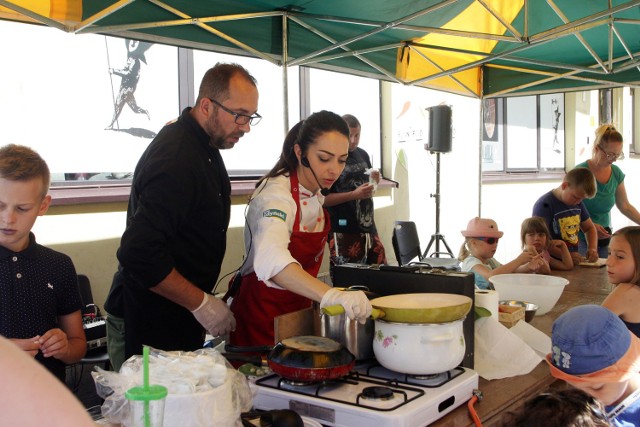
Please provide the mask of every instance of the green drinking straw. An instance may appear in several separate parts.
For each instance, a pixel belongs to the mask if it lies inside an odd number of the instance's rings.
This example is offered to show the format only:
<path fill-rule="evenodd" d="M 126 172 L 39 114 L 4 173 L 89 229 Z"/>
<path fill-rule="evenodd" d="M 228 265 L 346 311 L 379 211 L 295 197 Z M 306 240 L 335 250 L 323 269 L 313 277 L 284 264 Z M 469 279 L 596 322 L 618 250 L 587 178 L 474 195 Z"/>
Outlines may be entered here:
<path fill-rule="evenodd" d="M 150 391 L 149 390 L 149 347 L 145 345 L 143 348 L 143 387 L 146 392 Z M 144 400 L 144 427 L 150 427 L 150 415 L 149 400 Z"/>

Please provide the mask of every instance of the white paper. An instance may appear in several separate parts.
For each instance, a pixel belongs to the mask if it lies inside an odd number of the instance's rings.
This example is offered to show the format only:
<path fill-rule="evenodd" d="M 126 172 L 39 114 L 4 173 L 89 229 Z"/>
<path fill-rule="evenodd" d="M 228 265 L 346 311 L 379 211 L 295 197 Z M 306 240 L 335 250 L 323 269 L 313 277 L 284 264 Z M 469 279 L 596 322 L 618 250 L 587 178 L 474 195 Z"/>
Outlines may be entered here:
<path fill-rule="evenodd" d="M 544 359 L 519 337 L 490 316 L 475 320 L 475 346 L 474 369 L 480 376 L 488 380 L 512 377 L 529 373 Z"/>
<path fill-rule="evenodd" d="M 593 262 L 583 261 L 577 264 L 580 266 L 589 267 L 594 267 L 598 268 L 606 266 L 607 258 L 599 258 L 598 260 Z"/>
<path fill-rule="evenodd" d="M 509 330 L 519 337 L 531 347 L 539 355 L 544 358 L 547 354 L 551 352 L 551 338 L 528 323 L 520 321 Z"/>

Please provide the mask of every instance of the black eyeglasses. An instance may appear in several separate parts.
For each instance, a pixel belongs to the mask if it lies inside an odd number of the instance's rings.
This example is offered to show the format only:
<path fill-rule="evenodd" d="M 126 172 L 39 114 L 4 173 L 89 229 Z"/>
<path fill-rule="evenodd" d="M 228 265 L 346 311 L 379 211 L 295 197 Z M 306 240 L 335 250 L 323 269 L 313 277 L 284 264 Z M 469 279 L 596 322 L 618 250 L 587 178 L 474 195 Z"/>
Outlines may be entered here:
<path fill-rule="evenodd" d="M 491 245 L 498 242 L 499 238 L 489 237 L 475 237 L 475 239 L 483 241 L 490 245 Z"/>
<path fill-rule="evenodd" d="M 253 126 L 258 124 L 263 117 L 256 113 L 251 116 L 234 112 L 223 105 L 219 102 L 211 98 L 207 98 L 214 103 L 226 112 L 234 116 L 235 120 L 235 124 L 244 125 L 248 123 Z"/>
<path fill-rule="evenodd" d="M 619 153 L 607 152 L 599 145 L 598 148 L 604 153 L 607 160 L 609 161 L 613 161 L 620 160 L 624 159 L 624 153 L 622 152 Z"/>

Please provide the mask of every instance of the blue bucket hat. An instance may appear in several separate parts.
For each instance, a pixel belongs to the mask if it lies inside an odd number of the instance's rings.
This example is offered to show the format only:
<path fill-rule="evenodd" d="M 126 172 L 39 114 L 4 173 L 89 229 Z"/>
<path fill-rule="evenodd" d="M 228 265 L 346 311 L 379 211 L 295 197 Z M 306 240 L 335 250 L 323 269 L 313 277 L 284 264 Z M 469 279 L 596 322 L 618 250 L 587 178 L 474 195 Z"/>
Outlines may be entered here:
<path fill-rule="evenodd" d="M 599 305 L 585 305 L 572 308 L 562 315 L 554 322 L 552 330 L 552 353 L 547 356 L 547 361 L 551 367 L 552 374 L 556 377 L 571 381 L 582 380 L 621 381 L 636 373 L 640 370 L 640 340 L 632 335 L 620 318 L 609 310 Z"/>

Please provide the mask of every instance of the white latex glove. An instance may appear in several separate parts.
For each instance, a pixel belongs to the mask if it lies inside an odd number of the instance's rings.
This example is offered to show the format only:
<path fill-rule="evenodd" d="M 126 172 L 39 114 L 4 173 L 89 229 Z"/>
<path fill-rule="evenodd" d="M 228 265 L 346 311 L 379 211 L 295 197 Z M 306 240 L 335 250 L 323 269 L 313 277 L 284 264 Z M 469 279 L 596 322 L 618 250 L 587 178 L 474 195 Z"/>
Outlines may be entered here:
<path fill-rule="evenodd" d="M 202 302 L 199 307 L 191 312 L 199 323 L 214 337 L 221 336 L 231 331 L 235 331 L 236 322 L 235 318 L 225 302 L 205 292 L 204 297 Z"/>
<path fill-rule="evenodd" d="M 343 291 L 335 288 L 330 288 L 324 295 L 319 306 L 322 308 L 334 305 L 341 305 L 345 310 L 345 314 L 351 319 L 355 319 L 364 324 L 370 316 L 372 311 L 372 307 L 370 302 L 366 295 L 361 291 Z"/>

